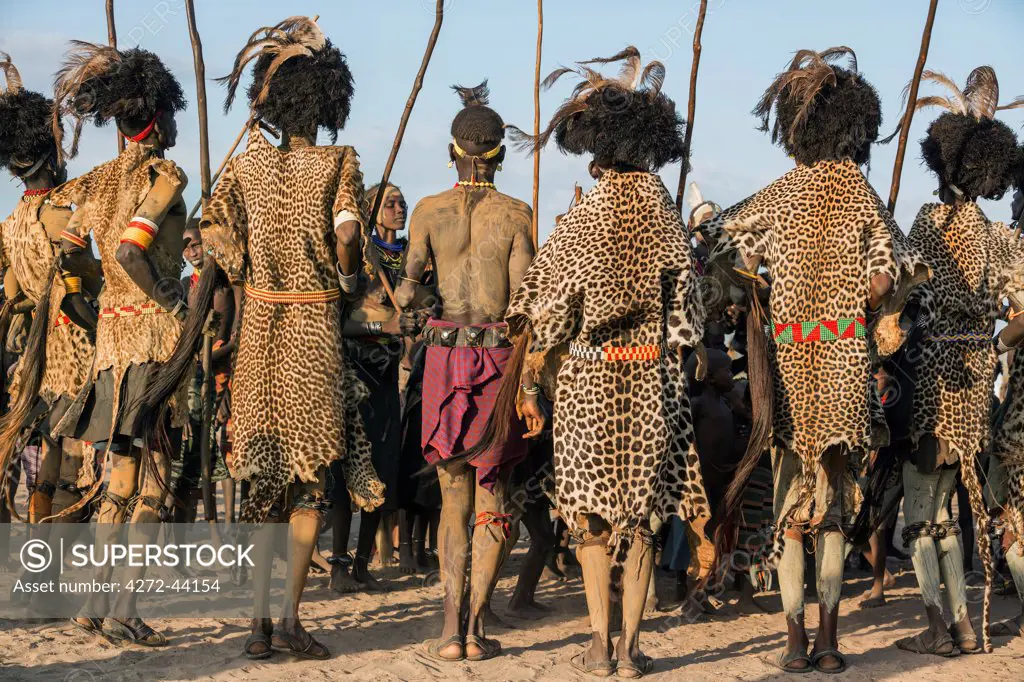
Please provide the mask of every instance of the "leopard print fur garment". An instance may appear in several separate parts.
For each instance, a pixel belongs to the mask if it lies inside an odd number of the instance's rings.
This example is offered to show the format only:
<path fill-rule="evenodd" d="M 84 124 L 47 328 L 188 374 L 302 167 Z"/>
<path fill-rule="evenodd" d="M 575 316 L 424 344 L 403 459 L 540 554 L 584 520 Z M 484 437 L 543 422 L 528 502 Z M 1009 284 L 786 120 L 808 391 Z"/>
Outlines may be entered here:
<path fill-rule="evenodd" d="M 117 261 L 116 254 L 122 234 L 152 188 L 157 176 L 162 176 L 178 188 L 188 183 L 185 175 L 172 161 L 160 158 L 153 149 L 137 143 L 130 143 L 120 155 L 77 179 L 71 197 L 77 207 L 68 228 L 84 238 L 91 233 L 99 250 L 105 284 L 98 300 L 100 308 L 115 308 L 153 303 Z M 96 355 L 92 379 L 108 368 L 113 370 L 115 395 L 119 394 L 122 379 L 129 366 L 165 361 L 170 357 L 180 332 L 180 323 L 170 314 L 151 314 L 99 319 L 96 335 Z M 147 252 L 155 267 L 157 280 L 178 283 L 182 267 L 180 241 L 168 238 L 169 230 L 161 230 Z M 187 384 L 172 399 L 171 419 L 174 426 L 183 426 L 187 420 Z M 121 406 L 115 404 L 113 410 L 116 416 Z"/>
<path fill-rule="evenodd" d="M 853 161 L 823 161 L 811 166 L 800 165 L 753 196 L 722 212 L 700 228 L 713 239 L 738 249 L 746 263 L 762 262 L 771 275 L 770 323 L 783 324 L 866 316 L 871 277 L 882 274 L 890 276 L 898 290 L 923 267 L 875 191 Z M 802 504 L 811 504 L 820 456 L 832 446 L 841 446 L 852 454 L 850 468 L 856 472 L 865 453 L 888 442 L 888 433 L 870 372 L 877 352 L 869 338 L 769 345 L 774 374 L 773 441 L 801 458 Z M 799 505 L 793 512 L 813 519 L 813 515 Z M 842 491 L 850 499 L 855 499 L 854 491 Z M 784 530 L 785 520 L 779 519 L 779 534 Z"/>
<path fill-rule="evenodd" d="M 910 240 L 932 267 L 933 277 L 919 292 L 921 311 L 918 322 L 924 334 L 915 354 L 916 378 L 910 434 L 915 447 L 924 435 L 932 435 L 948 442 L 950 455 L 961 463 L 961 472 L 976 525 L 976 544 L 986 577 L 983 610 L 984 645 L 989 650 L 988 628 L 993 571 L 988 516 L 976 465 L 979 453 L 990 443 L 989 421 L 992 389 L 997 358 L 990 340 L 1005 297 L 1024 290 L 1024 249 L 1004 224 L 990 222 L 974 201 L 957 205 L 927 204 L 921 209 L 910 232 Z M 951 341 L 949 336 L 976 335 L 979 340 Z"/>
<path fill-rule="evenodd" d="M 1004 224 L 989 222 L 978 205 L 972 202 L 956 208 L 943 204 L 926 204 L 920 211 L 910 232 L 909 240 L 932 267 L 933 278 L 916 293 L 921 308 L 918 323 L 923 332 L 916 359 L 917 381 L 914 397 L 911 437 L 916 446 L 922 436 L 929 434 L 948 441 L 952 454 L 978 454 L 989 442 L 989 407 L 997 360 L 994 348 L 988 341 L 995 334 L 995 324 L 1002 311 L 1002 298 L 1024 289 L 1024 249 Z M 980 341 L 931 340 L 966 334 L 976 335 Z"/>
<path fill-rule="evenodd" d="M 993 435 L 992 454 L 999 459 L 1005 468 L 1006 492 L 1004 507 L 1010 527 L 1017 538 L 1024 538 L 1024 352 L 1017 350 L 1014 355 L 1006 381 L 1008 385 L 1003 419 L 998 423 Z M 1024 541 L 1019 546 L 1024 547 Z"/>
<path fill-rule="evenodd" d="M 53 325 L 61 313 L 60 309 L 64 294 L 64 284 L 59 276 L 48 282 L 49 270 L 60 249 L 60 242 L 52 241 L 47 228 L 42 222 L 41 211 L 48 206 L 56 213 L 55 220 L 66 223 L 71 215 L 68 200 L 74 184 L 65 184 L 43 197 L 23 197 L 16 209 L 0 226 L 0 253 L 5 265 L 11 267 L 20 286 L 30 300 L 37 305 L 48 285 L 53 287 L 48 315 L 49 328 L 46 340 L 46 362 L 40 390 L 40 397 L 51 406 L 60 397 L 73 398 L 86 382 L 94 354 L 94 346 L 86 331 L 74 324 Z M 18 389 L 11 385 L 12 397 Z"/>
<path fill-rule="evenodd" d="M 688 397 L 679 350 L 699 344 L 703 331 L 703 311 L 690 256 L 689 236 L 671 197 L 656 174 L 605 172 L 592 190 L 561 219 L 526 273 L 521 288 L 513 295 L 506 318 L 514 334 L 532 327 L 534 354 L 554 351 L 570 340 L 586 346 L 657 346 L 663 349 L 661 358 L 653 361 L 607 362 L 567 357 L 558 372 L 553 421 L 557 508 L 571 530 L 578 532 L 582 515 L 597 514 L 612 526 L 609 548 L 618 567 L 642 524 L 654 514 L 664 520 L 676 515 L 686 520 L 710 515 L 694 441 Z"/>
<path fill-rule="evenodd" d="M 277 304 L 246 297 L 243 307 L 238 351 L 233 373 L 234 477 L 252 480 L 251 494 L 242 521 L 260 523 L 292 481 L 314 482 L 326 463 L 344 457 L 347 488 L 369 510 L 383 503 L 383 487 L 370 462 L 370 448 L 357 407 L 367 394 L 344 358 L 341 334 L 342 319 L 339 303 Z M 333 217 L 344 210 L 361 217 L 363 185 L 356 152 L 352 147 L 301 147 L 286 152 L 271 145 L 256 127 L 250 133 L 246 151 L 233 159 L 221 178 L 201 222 L 204 244 L 233 282 L 241 282 L 260 290 L 312 292 L 339 287 L 333 243 Z"/>

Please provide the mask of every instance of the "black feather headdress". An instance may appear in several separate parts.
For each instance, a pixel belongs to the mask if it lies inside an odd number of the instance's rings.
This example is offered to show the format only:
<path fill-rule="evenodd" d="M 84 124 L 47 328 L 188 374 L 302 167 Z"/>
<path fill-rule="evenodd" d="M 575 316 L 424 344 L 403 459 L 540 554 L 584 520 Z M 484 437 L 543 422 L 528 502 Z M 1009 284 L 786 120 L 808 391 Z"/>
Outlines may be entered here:
<path fill-rule="evenodd" d="M 5 168 L 18 177 L 29 177 L 49 161 L 56 162 L 56 149 L 50 121 L 53 102 L 41 94 L 24 89 L 19 72 L 6 53 L 0 52 L 0 69 L 5 75 L 6 87 L 0 91 L 0 167 Z"/>
<path fill-rule="evenodd" d="M 998 111 L 1024 107 L 1024 97 L 1019 97 L 1005 105 L 999 105 L 999 85 L 994 69 L 988 65 L 973 70 L 967 79 L 965 87 L 961 90 L 952 79 L 940 72 L 927 70 L 922 73 L 922 80 L 940 84 L 950 91 L 947 96 L 933 95 L 918 98 L 912 107 L 914 111 L 934 106 L 946 110 L 929 126 L 927 137 L 920 143 L 925 163 L 938 177 L 943 185 L 962 197 L 972 200 L 982 197 L 990 199 L 999 199 L 1020 175 L 1023 158 L 1014 133 L 1007 125 L 994 119 Z M 909 92 L 909 85 L 904 89 L 903 98 L 905 103 Z M 901 128 L 897 129 L 885 142 L 894 138 Z"/>
<path fill-rule="evenodd" d="M 544 88 L 551 88 L 562 76 L 573 73 L 581 79 L 565 102 L 556 111 L 546 129 L 535 137 L 511 127 L 513 138 L 521 149 L 534 150 L 542 148 L 554 137 L 559 148 L 565 153 L 577 155 L 590 154 L 604 163 L 620 163 L 655 170 L 686 155 L 683 139 L 684 120 L 678 115 L 674 102 L 661 92 L 665 77 L 665 67 L 660 61 L 653 61 L 644 67 L 637 47 L 629 46 L 612 57 L 593 59 L 555 70 L 543 82 Z M 609 63 L 624 62 L 618 76 L 607 78 L 589 65 Z"/>
<path fill-rule="evenodd" d="M 217 80 L 227 86 L 228 92 L 224 109 L 229 111 L 245 68 L 254 60 L 253 81 L 248 90 L 249 102 L 255 116 L 277 128 L 293 131 L 305 131 L 326 128 L 334 141 L 347 122 L 354 89 L 353 79 L 345 57 L 324 35 L 314 19 L 295 15 L 271 27 L 263 27 L 254 32 L 237 56 L 231 74 Z"/>
<path fill-rule="evenodd" d="M 137 48 L 121 51 L 108 46 L 73 40 L 62 67 L 55 77 L 54 88 L 53 131 L 60 152 L 63 135 L 58 118 L 65 113 L 74 121 L 73 138 L 69 156 L 76 156 L 81 131 L 86 119 L 92 118 L 96 125 L 102 126 L 113 119 L 120 126 L 143 127 L 160 112 L 177 112 L 186 108 L 186 102 L 181 86 L 175 77 L 154 53 Z"/>
<path fill-rule="evenodd" d="M 810 165 L 825 160 L 851 159 L 860 166 L 870 161 L 870 145 L 876 141 L 882 118 L 880 101 L 873 87 L 859 74 L 856 55 L 850 47 L 838 46 L 819 52 L 804 49 L 797 52 L 786 70 L 779 74 L 763 95 L 753 112 L 761 121 L 761 130 L 771 132 L 772 141 L 781 146 L 800 163 Z M 837 66 L 833 62 L 844 57 L 849 57 L 848 68 Z M 771 124 L 773 110 L 776 120 Z"/>

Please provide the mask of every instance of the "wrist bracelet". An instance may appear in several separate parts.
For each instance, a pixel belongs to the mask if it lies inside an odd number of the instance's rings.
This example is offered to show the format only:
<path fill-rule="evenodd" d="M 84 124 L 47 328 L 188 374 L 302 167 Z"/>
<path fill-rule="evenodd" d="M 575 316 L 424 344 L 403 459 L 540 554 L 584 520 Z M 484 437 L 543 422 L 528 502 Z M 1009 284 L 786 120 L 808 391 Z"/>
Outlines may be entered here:
<path fill-rule="evenodd" d="M 350 275 L 345 275 L 340 268 L 340 264 L 336 264 L 336 271 L 338 275 L 341 290 L 347 294 L 351 294 L 356 290 L 358 282 L 358 270 L 354 273 Z"/>
<path fill-rule="evenodd" d="M 68 272 L 63 272 L 61 275 L 65 288 L 65 293 L 68 294 L 80 293 L 82 289 L 82 278 L 78 276 L 75 276 Z"/>
<path fill-rule="evenodd" d="M 382 335 L 382 323 L 378 321 L 370 322 L 363 322 L 366 334 L 371 335 Z"/>
<path fill-rule="evenodd" d="M 542 391 L 539 385 L 535 383 L 532 387 L 528 387 L 524 384 L 520 387 L 524 394 L 529 395 L 537 395 Z"/>

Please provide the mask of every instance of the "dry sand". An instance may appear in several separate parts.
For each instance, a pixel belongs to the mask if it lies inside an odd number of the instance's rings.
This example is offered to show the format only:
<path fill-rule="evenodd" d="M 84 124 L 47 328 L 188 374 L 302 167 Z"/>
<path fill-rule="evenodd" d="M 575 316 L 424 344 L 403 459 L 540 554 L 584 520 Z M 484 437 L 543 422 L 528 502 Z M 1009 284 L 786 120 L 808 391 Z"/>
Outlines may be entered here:
<path fill-rule="evenodd" d="M 402 576 L 389 569 L 390 593 L 335 596 L 323 575 L 312 577 L 301 609 L 306 625 L 334 654 L 327 662 L 300 661 L 281 654 L 262 662 L 247 661 L 240 653 L 246 633 L 244 622 L 207 619 L 153 621 L 171 640 L 171 646 L 160 651 L 117 645 L 83 634 L 66 624 L 32 625 L 8 621 L 0 622 L 0 680 L 66 681 L 141 680 L 148 682 L 195 679 L 276 681 L 281 680 L 583 680 L 568 664 L 569 656 L 583 649 L 588 631 L 581 581 L 542 583 L 538 599 L 556 608 L 556 613 L 539 621 L 515 621 L 516 629 L 492 628 L 488 633 L 502 642 L 504 654 L 493 660 L 477 663 L 440 663 L 423 655 L 420 642 L 440 634 L 441 587 L 423 585 L 423 578 Z M 923 629 L 923 613 L 912 572 L 901 574 L 885 608 L 864 611 L 857 605 L 870 580 L 860 573 L 847 577 L 840 629 L 842 647 L 851 667 L 841 680 L 913 679 L 922 680 L 1019 680 L 1024 674 L 1024 640 L 995 639 L 995 653 L 946 659 L 897 651 L 892 642 Z M 653 680 L 759 680 L 783 677 L 769 662 L 784 643 L 778 592 L 757 597 L 772 614 L 739 615 L 731 605 L 693 625 L 672 614 L 653 613 L 646 622 L 641 647 L 656 660 Z M 1000 620 L 1018 613 L 1017 597 L 995 597 L 993 613 Z M 515 582 L 509 576 L 501 581 L 493 600 L 500 617 Z M 525 552 L 521 543 L 506 572 L 513 576 Z M 980 590 L 972 590 L 972 616 L 980 620 Z M 816 626 L 816 607 L 808 606 L 808 630 Z M 825 678 L 814 673 L 801 679 Z"/>

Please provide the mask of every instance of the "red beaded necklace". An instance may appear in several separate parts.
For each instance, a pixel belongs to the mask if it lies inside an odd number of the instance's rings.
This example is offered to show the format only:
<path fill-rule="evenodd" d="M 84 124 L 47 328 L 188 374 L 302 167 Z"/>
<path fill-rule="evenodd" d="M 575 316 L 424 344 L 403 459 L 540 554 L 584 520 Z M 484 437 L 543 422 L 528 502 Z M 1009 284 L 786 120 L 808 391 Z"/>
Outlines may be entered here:
<path fill-rule="evenodd" d="M 24 190 L 23 196 L 28 197 L 32 197 L 41 196 L 46 194 L 53 190 L 52 186 L 51 188 L 33 189 L 28 189 Z"/>

